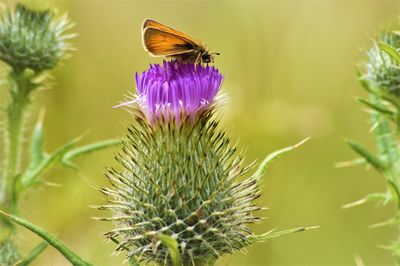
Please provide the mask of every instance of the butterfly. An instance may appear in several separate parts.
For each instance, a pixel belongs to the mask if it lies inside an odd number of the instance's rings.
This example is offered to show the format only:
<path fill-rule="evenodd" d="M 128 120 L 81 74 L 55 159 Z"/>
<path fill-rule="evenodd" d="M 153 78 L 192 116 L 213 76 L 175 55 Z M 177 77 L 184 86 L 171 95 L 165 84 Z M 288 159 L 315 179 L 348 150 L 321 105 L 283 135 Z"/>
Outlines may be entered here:
<path fill-rule="evenodd" d="M 154 20 L 149 19 L 145 19 L 142 28 L 142 39 L 144 48 L 151 56 L 158 57 L 169 57 L 181 62 L 207 64 L 214 61 L 214 55 L 219 55 L 219 53 L 210 53 L 204 44 L 195 40 L 186 34 L 164 25 Z"/>

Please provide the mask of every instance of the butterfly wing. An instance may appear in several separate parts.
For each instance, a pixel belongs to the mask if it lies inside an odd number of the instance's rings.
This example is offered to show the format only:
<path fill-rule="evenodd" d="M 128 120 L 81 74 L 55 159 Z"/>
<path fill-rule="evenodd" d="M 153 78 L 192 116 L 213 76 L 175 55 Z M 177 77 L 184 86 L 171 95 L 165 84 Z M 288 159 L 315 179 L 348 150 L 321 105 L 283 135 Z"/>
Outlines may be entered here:
<path fill-rule="evenodd" d="M 142 33 L 143 41 L 143 45 L 145 49 L 149 53 L 154 56 L 171 56 L 179 54 L 188 53 L 193 52 L 197 46 L 195 43 L 182 36 L 161 30 L 157 28 L 150 27 L 146 27 Z"/>
<path fill-rule="evenodd" d="M 142 30 L 143 31 L 148 27 L 154 28 L 169 33 L 179 36 L 180 36 L 194 43 L 196 43 L 190 36 L 182 32 L 176 30 L 172 28 L 162 24 L 154 20 L 149 19 L 145 19 L 143 23 Z"/>

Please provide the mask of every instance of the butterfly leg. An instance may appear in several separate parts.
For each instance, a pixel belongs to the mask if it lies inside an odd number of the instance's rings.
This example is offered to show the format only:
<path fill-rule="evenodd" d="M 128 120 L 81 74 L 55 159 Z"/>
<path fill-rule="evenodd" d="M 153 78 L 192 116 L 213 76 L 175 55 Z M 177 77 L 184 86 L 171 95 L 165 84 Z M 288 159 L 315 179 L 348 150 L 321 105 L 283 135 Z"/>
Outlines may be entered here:
<path fill-rule="evenodd" d="M 201 63 L 201 53 L 199 53 L 198 56 L 197 56 L 195 61 L 194 62 L 195 72 L 197 68 L 197 64 Z"/>

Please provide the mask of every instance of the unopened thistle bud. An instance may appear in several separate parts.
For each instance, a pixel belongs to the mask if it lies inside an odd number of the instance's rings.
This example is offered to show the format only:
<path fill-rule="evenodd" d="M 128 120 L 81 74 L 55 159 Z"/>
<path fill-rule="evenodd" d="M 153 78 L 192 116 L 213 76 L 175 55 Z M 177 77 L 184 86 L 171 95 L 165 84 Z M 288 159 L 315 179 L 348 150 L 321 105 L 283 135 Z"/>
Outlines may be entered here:
<path fill-rule="evenodd" d="M 159 235 L 167 235 L 175 239 L 178 244 L 179 254 L 183 265 L 211 265 L 221 256 L 241 249 L 249 244 L 249 238 L 252 234 L 247 225 L 260 220 L 253 213 L 261 208 L 255 205 L 254 200 L 259 197 L 258 179 L 242 177 L 250 168 L 242 166 L 243 158 L 231 143 L 225 132 L 219 129 L 218 122 L 213 114 L 218 100 L 217 96 L 224 77 L 213 67 L 175 62 L 165 62 L 161 65 L 153 65 L 145 72 L 136 75 L 137 96 L 129 104 L 133 107 L 135 122 L 128 130 L 127 138 L 116 158 L 123 170 L 109 169 L 106 175 L 112 186 L 101 190 L 108 198 L 108 204 L 99 208 L 113 211 L 113 217 L 103 219 L 114 221 L 115 229 L 105 234 L 108 238 L 118 243 L 117 251 L 126 251 L 128 259 L 134 257 L 143 263 L 172 264 L 168 249 L 161 243 Z"/>
<path fill-rule="evenodd" d="M 367 52 L 369 60 L 365 65 L 364 77 L 363 78 L 369 82 L 375 87 L 379 89 L 385 90 L 398 96 L 400 96 L 400 64 L 394 60 L 387 54 L 378 47 L 377 43 L 374 43 L 373 47 Z M 380 39 L 376 42 L 386 44 L 392 47 L 398 51 L 400 51 L 400 33 L 392 31 L 384 31 L 381 35 Z"/>
<path fill-rule="evenodd" d="M 15 8 L 5 11 L 0 21 L 0 59 L 8 63 L 17 72 L 21 72 L 27 68 L 39 72 L 44 70 L 53 68 L 65 55 L 70 48 L 67 40 L 75 35 L 65 33 L 72 26 L 65 16 L 60 18 L 56 18 L 55 12 L 49 9 L 43 10 L 32 10 L 18 3 Z"/>

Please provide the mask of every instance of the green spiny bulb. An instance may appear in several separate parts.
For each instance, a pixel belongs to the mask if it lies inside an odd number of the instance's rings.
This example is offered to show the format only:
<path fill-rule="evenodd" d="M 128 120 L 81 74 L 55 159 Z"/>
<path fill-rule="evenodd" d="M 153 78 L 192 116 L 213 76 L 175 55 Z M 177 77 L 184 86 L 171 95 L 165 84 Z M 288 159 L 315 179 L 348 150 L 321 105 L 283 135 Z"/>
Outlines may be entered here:
<path fill-rule="evenodd" d="M 100 207 L 113 213 L 112 217 L 102 219 L 115 222 L 115 229 L 105 234 L 108 238 L 117 243 L 117 251 L 127 251 L 127 259 L 134 257 L 141 262 L 147 263 L 154 262 L 160 265 L 173 265 L 168 249 L 160 240 L 159 235 L 167 235 L 176 240 L 182 265 L 212 265 L 222 255 L 232 253 L 250 244 L 252 234 L 247 225 L 260 219 L 252 214 L 260 209 L 253 201 L 261 195 L 258 188 L 258 179 L 242 177 L 251 168 L 242 166 L 243 159 L 224 132 L 219 129 L 218 123 L 213 114 L 219 98 L 217 94 L 222 83 L 223 77 L 216 68 L 176 62 L 164 62 L 163 66 L 155 65 L 141 75 L 136 74 L 137 97 L 130 102 L 133 106 L 135 122 L 128 130 L 127 138 L 116 158 L 122 170 L 110 168 L 106 174 L 112 186 L 100 190 L 108 197 L 108 204 Z"/>
<path fill-rule="evenodd" d="M 378 47 L 378 46 L 375 42 L 373 46 L 367 53 L 369 60 L 365 65 L 364 79 L 370 82 L 379 89 L 383 89 L 388 91 L 400 97 L 400 64 L 398 63 Z M 398 51 L 400 51 L 400 33 L 393 31 L 384 31 L 381 36 L 378 42 L 386 44 L 394 48 Z"/>
<path fill-rule="evenodd" d="M 0 241 L 0 266 L 3 266 L 16 265 L 17 261 L 21 260 L 20 259 L 20 255 L 17 251 L 17 249 L 13 242 L 9 239 L 5 239 L 5 240 Z"/>
<path fill-rule="evenodd" d="M 65 34 L 66 31 L 70 29 L 72 25 L 65 16 L 57 19 L 54 11 L 49 9 L 45 10 L 32 10 L 18 3 L 15 8 L 11 8 L 4 13 L 0 21 L 0 59 L 9 64 L 16 72 L 20 73 L 27 68 L 39 72 L 44 70 L 53 68 L 66 54 L 71 48 L 67 40 L 75 36 L 72 34 Z"/>

